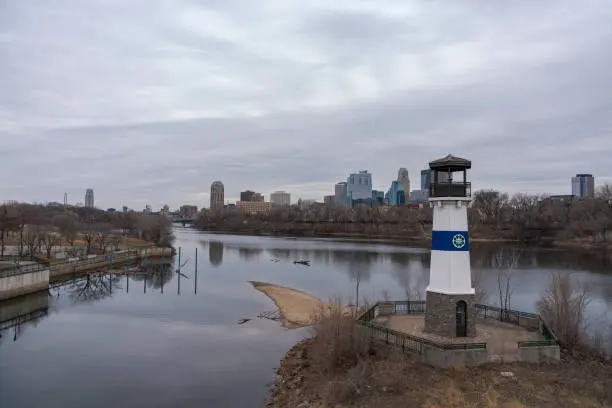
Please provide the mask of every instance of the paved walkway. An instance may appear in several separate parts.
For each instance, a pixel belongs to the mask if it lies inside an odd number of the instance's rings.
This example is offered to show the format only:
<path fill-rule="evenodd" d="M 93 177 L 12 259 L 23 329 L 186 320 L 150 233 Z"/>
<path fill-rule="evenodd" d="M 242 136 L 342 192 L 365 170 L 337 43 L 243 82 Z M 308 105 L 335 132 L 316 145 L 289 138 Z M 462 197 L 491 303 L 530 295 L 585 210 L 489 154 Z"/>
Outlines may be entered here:
<path fill-rule="evenodd" d="M 405 316 L 389 316 L 384 323 L 387 328 L 430 340 L 439 343 L 450 343 L 454 342 L 469 343 L 487 343 L 487 348 L 490 359 L 497 361 L 502 360 L 509 361 L 518 356 L 518 341 L 544 340 L 542 336 L 538 331 L 529 331 L 519 326 L 490 319 L 481 319 L 476 325 L 477 336 L 470 338 L 467 337 L 458 339 L 453 339 L 429 333 L 424 333 L 424 315 L 407 315 Z"/>

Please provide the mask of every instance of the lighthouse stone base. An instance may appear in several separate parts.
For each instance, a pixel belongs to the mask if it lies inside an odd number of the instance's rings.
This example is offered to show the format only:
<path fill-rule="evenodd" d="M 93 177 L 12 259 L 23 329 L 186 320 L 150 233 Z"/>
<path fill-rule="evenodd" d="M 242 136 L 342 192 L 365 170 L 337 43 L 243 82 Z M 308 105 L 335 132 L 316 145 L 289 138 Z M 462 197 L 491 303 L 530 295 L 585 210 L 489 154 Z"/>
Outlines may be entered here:
<path fill-rule="evenodd" d="M 466 303 L 466 312 L 465 331 L 466 337 L 476 337 L 475 306 L 475 294 L 447 294 L 430 291 L 427 291 L 426 298 L 426 311 L 425 316 L 424 331 L 446 337 L 453 338 L 458 337 L 457 306 L 458 302 L 462 301 Z"/>

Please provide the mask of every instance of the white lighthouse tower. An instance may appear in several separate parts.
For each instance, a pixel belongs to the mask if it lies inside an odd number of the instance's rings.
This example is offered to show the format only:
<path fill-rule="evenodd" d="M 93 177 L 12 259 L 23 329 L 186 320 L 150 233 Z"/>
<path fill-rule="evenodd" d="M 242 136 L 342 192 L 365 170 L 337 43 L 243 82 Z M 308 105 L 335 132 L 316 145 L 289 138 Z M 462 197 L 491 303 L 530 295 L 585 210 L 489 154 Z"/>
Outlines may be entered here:
<path fill-rule="evenodd" d="M 467 207 L 471 199 L 471 185 L 467 180 L 466 173 L 471 167 L 471 161 L 450 155 L 429 163 L 431 173 L 429 191 L 429 200 L 433 207 L 433 222 L 430 279 L 426 297 L 425 331 L 447 337 L 470 337 L 475 335 L 474 307 L 475 301 L 475 291 L 472 287 L 467 216 Z"/>

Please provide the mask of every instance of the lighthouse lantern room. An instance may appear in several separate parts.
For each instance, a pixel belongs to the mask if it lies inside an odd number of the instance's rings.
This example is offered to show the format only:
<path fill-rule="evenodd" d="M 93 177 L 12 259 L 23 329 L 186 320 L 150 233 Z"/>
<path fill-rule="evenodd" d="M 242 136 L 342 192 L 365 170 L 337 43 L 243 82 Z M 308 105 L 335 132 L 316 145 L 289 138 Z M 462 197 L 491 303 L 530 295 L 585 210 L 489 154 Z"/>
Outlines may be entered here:
<path fill-rule="evenodd" d="M 475 301 L 475 292 L 472 288 L 467 215 L 467 207 L 471 199 L 471 185 L 467 180 L 467 170 L 471 168 L 471 161 L 448 154 L 447 156 L 429 163 L 430 171 L 429 201 L 433 207 L 433 218 L 430 280 L 426 296 L 425 331 L 431 333 L 447 337 L 475 337 L 474 305 Z"/>

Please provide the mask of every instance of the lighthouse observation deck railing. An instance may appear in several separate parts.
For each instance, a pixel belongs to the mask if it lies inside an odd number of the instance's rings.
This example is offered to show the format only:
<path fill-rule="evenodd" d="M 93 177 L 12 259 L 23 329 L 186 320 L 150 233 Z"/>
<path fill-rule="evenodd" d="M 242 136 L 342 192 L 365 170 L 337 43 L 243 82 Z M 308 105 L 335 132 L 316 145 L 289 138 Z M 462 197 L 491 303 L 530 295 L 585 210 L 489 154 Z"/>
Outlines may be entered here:
<path fill-rule="evenodd" d="M 358 317 L 357 321 L 357 325 L 365 331 L 371 340 L 382 342 L 386 344 L 401 347 L 402 350 L 422 354 L 427 346 L 443 350 L 463 350 L 486 349 L 486 343 L 440 343 L 430 340 L 394 330 L 388 328 L 374 321 L 380 315 L 380 311 L 384 309 L 386 315 L 408 315 L 415 314 L 417 315 L 425 313 L 425 301 L 398 301 L 392 302 L 386 301 L 384 302 L 379 302 Z"/>
<path fill-rule="evenodd" d="M 377 303 L 358 317 L 357 325 L 367 330 L 368 336 L 373 340 L 400 347 L 404 350 L 422 354 L 424 346 L 431 346 L 444 350 L 455 350 L 486 349 L 486 343 L 457 343 L 449 344 L 436 342 L 387 328 L 383 324 L 376 322 L 378 316 L 407 315 L 421 315 L 425 313 L 426 307 L 426 301 L 386 301 Z M 551 346 L 558 346 L 558 339 L 548 324 L 537 314 L 524 312 L 485 305 L 475 304 L 476 317 L 483 319 L 493 319 L 517 325 L 526 329 L 538 331 L 544 339 L 535 341 L 519 341 L 517 346 L 521 348 Z"/>
<path fill-rule="evenodd" d="M 471 182 L 432 182 L 429 187 L 429 197 L 471 197 Z"/>

